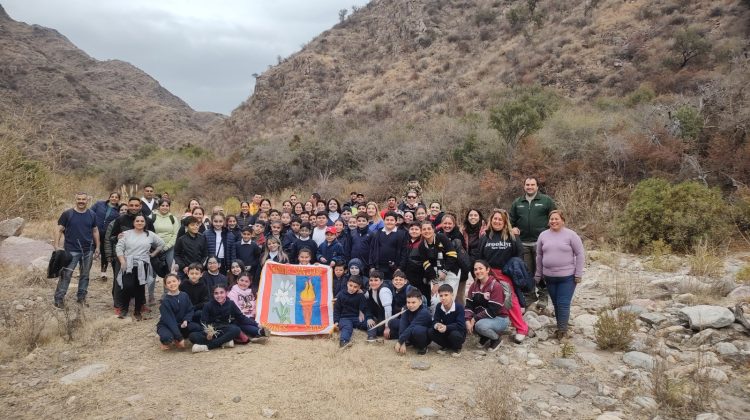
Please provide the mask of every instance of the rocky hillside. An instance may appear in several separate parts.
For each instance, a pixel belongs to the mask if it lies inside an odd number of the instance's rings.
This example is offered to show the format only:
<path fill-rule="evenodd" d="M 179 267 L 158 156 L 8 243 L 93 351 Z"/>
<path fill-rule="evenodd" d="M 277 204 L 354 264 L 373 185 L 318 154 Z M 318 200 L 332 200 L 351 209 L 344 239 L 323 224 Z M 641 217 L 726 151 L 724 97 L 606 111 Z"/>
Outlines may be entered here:
<path fill-rule="evenodd" d="M 187 104 L 164 88 L 149 75 L 128 63 L 118 60 L 98 61 L 87 55 L 54 29 L 13 21 L 0 5 L 0 121 L 22 120 L 35 127 L 28 145 L 30 153 L 40 153 L 51 147 L 67 167 L 80 167 L 92 163 L 92 156 L 126 157 L 143 144 L 151 144 L 168 147 L 191 143 L 204 145 L 208 129 L 223 118 L 218 114 L 194 112 Z"/>
<path fill-rule="evenodd" d="M 746 1 L 614 0 L 577 0 L 561 2 L 530 0 L 418 0 L 412 1 L 374 0 L 331 29 L 320 34 L 304 48 L 257 77 L 254 94 L 211 134 L 213 138 L 237 146 L 252 138 L 308 129 L 323 117 L 342 117 L 357 121 L 422 120 L 442 115 L 457 116 L 488 109 L 503 89 L 523 84 L 537 84 L 558 89 L 564 96 L 581 99 L 603 96 L 625 96 L 646 82 L 660 94 L 694 95 L 720 71 L 720 67 L 747 49 L 750 8 Z M 680 50 L 678 37 L 686 32 L 708 42 L 695 51 L 690 44 Z"/>

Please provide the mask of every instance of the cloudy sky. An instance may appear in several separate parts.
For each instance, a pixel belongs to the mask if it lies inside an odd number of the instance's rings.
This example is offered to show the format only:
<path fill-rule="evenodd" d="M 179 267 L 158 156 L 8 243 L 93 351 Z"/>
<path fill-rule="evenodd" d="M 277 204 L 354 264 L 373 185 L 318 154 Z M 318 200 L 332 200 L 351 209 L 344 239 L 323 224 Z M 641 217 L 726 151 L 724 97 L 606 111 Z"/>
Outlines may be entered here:
<path fill-rule="evenodd" d="M 7 13 L 15 20 L 54 28 L 95 59 L 118 59 L 127 61 L 145 71 L 197 110 L 228 114 L 250 95 L 254 82 L 253 73 L 262 73 L 281 56 L 285 57 L 300 49 L 302 45 L 337 22 L 339 10 L 365 5 L 368 0 L 157 0 L 0 0 Z"/>

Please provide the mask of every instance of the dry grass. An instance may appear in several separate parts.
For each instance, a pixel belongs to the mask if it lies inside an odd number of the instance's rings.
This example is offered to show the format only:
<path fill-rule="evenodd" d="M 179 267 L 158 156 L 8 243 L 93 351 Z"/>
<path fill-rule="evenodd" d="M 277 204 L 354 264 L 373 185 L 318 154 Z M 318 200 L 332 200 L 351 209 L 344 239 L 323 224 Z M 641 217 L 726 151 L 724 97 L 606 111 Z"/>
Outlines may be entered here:
<path fill-rule="evenodd" d="M 675 272 L 681 265 L 679 258 L 672 254 L 672 250 L 670 245 L 662 240 L 658 240 L 652 242 L 648 248 L 649 258 L 645 265 L 648 268 L 655 270 L 669 272 Z"/>
<path fill-rule="evenodd" d="M 616 315 L 611 311 L 604 310 L 599 313 L 599 318 L 594 326 L 595 340 L 599 349 L 606 350 L 622 351 L 628 348 L 633 339 L 633 333 L 637 327 L 635 321 L 638 316 L 630 312 L 619 311 Z"/>
<path fill-rule="evenodd" d="M 750 265 L 745 265 L 737 272 L 735 276 L 735 280 L 739 283 L 746 284 L 750 284 Z"/>
<path fill-rule="evenodd" d="M 477 408 L 483 417 L 492 420 L 515 420 L 521 418 L 518 410 L 516 401 L 511 396 L 506 393 L 500 393 L 499 390 L 503 389 L 510 390 L 517 388 L 511 385 L 508 377 L 497 373 L 488 373 L 481 383 L 480 388 L 476 394 L 477 398 Z"/>
<path fill-rule="evenodd" d="M 701 277 L 706 277 L 713 278 L 721 276 L 724 271 L 724 258 L 718 254 L 716 250 L 709 246 L 705 241 L 702 241 L 693 247 L 693 253 L 688 255 L 687 259 L 690 270 L 689 274 Z"/>
<path fill-rule="evenodd" d="M 643 280 L 636 274 L 625 272 L 613 272 L 609 274 L 610 280 L 605 284 L 607 284 L 609 300 L 611 309 L 616 309 L 626 305 L 633 299 L 637 297 L 637 294 L 643 286 Z"/>
<path fill-rule="evenodd" d="M 587 252 L 586 256 L 588 260 L 593 262 L 597 262 L 603 265 L 613 268 L 618 268 L 620 265 L 622 259 L 618 253 L 602 250 L 593 250 Z"/>
<path fill-rule="evenodd" d="M 709 378 L 705 368 L 708 364 L 705 356 L 700 354 L 698 360 L 698 367 L 689 378 L 681 378 L 671 375 L 669 371 L 670 365 L 664 360 L 655 356 L 655 364 L 652 374 L 652 394 L 659 407 L 661 414 L 677 418 L 692 418 L 697 414 L 709 411 L 716 405 L 717 389 L 716 384 Z"/>

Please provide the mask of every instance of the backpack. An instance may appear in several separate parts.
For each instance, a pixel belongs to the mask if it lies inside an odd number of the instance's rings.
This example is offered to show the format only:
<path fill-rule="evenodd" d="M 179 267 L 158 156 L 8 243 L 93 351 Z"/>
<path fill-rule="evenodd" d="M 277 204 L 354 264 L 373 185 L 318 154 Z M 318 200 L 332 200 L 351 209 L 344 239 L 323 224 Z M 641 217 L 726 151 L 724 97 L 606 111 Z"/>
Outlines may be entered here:
<path fill-rule="evenodd" d="M 150 218 L 152 223 L 154 223 L 156 220 L 156 213 L 152 213 L 149 218 Z M 174 217 L 171 213 L 169 216 L 171 223 L 173 227 L 176 222 Z"/>

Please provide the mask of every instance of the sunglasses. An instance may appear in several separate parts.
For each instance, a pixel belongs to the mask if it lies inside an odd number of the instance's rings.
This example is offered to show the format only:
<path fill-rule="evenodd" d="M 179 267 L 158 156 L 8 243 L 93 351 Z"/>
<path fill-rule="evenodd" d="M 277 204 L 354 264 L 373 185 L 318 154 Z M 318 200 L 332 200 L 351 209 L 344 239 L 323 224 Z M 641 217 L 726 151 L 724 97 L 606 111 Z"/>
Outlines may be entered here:
<path fill-rule="evenodd" d="M 407 196 L 407 198 L 411 199 L 415 199 L 418 197 L 414 196 Z"/>

